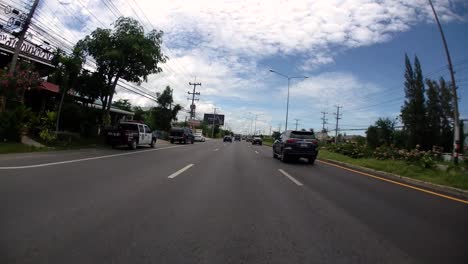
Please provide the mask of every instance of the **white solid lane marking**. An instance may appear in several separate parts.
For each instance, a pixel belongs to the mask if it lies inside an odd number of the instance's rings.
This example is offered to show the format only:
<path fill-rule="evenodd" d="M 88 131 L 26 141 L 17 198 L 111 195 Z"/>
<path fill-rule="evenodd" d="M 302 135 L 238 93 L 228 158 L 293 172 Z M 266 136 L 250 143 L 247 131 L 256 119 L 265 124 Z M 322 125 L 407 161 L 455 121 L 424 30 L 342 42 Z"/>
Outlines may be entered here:
<path fill-rule="evenodd" d="M 259 152 L 257 151 L 254 152 L 257 154 L 259 154 Z"/>
<path fill-rule="evenodd" d="M 295 183 L 296 185 L 300 186 L 304 185 L 303 184 L 290 175 L 288 173 L 281 169 L 278 170 L 285 176 Z"/>
<path fill-rule="evenodd" d="M 218 148 L 217 148 L 212 151 L 218 151 L 220 149 Z"/>
<path fill-rule="evenodd" d="M 175 146 L 153 149 L 138 151 L 129 152 L 117 154 L 114 154 L 102 156 L 86 158 L 71 160 L 56 162 L 40 164 L 30 165 L 20 166 L 0 167 L 0 170 L 5 170 L 22 169 L 33 168 L 50 166 L 63 164 L 79 162 L 93 160 L 109 158 L 114 157 L 130 155 L 160 150 L 173 148 L 184 147 L 183 145 L 181 146 Z"/>
<path fill-rule="evenodd" d="M 190 164 L 181 169 L 175 172 L 169 176 L 167 177 L 171 179 L 172 179 L 184 172 L 193 166 L 194 166 L 194 164 Z"/>

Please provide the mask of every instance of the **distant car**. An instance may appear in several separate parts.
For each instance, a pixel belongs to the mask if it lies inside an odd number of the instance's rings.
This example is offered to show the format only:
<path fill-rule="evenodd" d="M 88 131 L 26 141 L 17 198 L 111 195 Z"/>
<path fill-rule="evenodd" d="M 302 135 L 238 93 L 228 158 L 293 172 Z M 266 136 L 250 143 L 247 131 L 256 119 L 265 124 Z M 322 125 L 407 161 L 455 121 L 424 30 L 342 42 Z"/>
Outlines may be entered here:
<path fill-rule="evenodd" d="M 177 142 L 185 144 L 189 143 L 193 144 L 195 140 L 194 136 L 190 128 L 182 127 L 174 127 L 170 129 L 169 138 L 172 145 L 176 142 Z"/>
<path fill-rule="evenodd" d="M 252 139 L 252 145 L 257 145 L 255 144 L 262 145 L 262 138 L 258 136 L 254 136 Z"/>
<path fill-rule="evenodd" d="M 232 137 L 230 136 L 226 136 L 223 138 L 223 142 L 231 142 L 232 144 Z"/>
<path fill-rule="evenodd" d="M 314 132 L 306 131 L 299 131 L 289 130 L 282 133 L 279 139 L 276 140 L 273 144 L 273 158 L 280 158 L 283 162 L 287 162 L 290 160 L 297 160 L 300 158 L 307 158 L 310 164 L 314 164 L 316 158 L 318 154 L 318 142 L 315 137 Z"/>
<path fill-rule="evenodd" d="M 248 136 L 246 138 L 246 142 L 252 142 L 252 137 Z"/>
<path fill-rule="evenodd" d="M 205 137 L 201 134 L 203 133 L 195 133 L 194 136 L 194 140 L 200 142 L 205 142 Z"/>
<path fill-rule="evenodd" d="M 235 135 L 234 140 L 237 141 L 241 141 L 241 136 L 239 135 Z"/>
<path fill-rule="evenodd" d="M 131 149 L 135 149 L 139 146 L 148 145 L 154 148 L 157 140 L 157 137 L 149 127 L 149 126 L 143 123 L 137 122 L 128 121 L 119 123 L 116 128 L 107 130 L 106 135 L 106 140 L 113 148 L 120 145 L 127 145 Z"/>

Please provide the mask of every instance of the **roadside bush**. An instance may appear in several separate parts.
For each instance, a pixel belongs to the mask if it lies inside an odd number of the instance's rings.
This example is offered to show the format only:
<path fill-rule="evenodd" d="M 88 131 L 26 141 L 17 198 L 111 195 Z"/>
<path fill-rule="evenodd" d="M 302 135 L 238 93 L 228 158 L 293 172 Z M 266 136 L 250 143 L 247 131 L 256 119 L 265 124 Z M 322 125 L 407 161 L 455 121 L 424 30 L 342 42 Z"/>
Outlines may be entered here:
<path fill-rule="evenodd" d="M 57 139 L 55 133 L 55 131 L 52 131 L 48 129 L 43 129 L 45 130 L 40 131 L 39 135 L 41 140 L 45 143 L 48 144 L 52 143 Z"/>
<path fill-rule="evenodd" d="M 22 133 L 26 130 L 26 124 L 29 120 L 32 115 L 29 109 L 22 105 L 18 105 L 13 111 L 9 111 L 0 113 L 0 137 L 1 141 L 5 141 L 20 142 Z"/>
<path fill-rule="evenodd" d="M 48 111 L 40 117 L 39 132 L 39 137 L 42 142 L 46 144 L 50 144 L 54 142 L 57 138 L 55 132 L 55 126 L 57 117 L 57 113 L 56 112 Z"/>
<path fill-rule="evenodd" d="M 332 144 L 327 146 L 328 150 L 348 156 L 354 158 L 361 158 L 367 156 L 368 152 L 365 146 L 355 143 L 344 143 L 342 144 Z"/>
<path fill-rule="evenodd" d="M 387 159 L 396 160 L 402 160 L 414 164 L 418 165 L 424 168 L 431 168 L 435 166 L 435 160 L 439 158 L 440 153 L 429 151 L 423 151 L 419 150 L 419 146 L 416 146 L 416 148 L 408 151 L 409 150 L 395 148 L 394 146 L 384 146 L 376 148 L 373 153 L 373 157 L 379 160 L 389 160 Z"/>

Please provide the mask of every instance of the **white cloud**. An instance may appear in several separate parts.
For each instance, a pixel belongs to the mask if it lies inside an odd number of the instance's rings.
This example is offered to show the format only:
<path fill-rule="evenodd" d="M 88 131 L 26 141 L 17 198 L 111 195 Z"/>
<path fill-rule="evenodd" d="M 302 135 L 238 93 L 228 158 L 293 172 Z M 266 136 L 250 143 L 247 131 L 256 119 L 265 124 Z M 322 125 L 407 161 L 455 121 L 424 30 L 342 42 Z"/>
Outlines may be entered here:
<path fill-rule="evenodd" d="M 133 1 L 119 0 L 105 2 L 92 0 L 69 1 L 63 6 L 64 0 L 43 1 L 37 18 L 46 29 L 59 40 L 64 38 L 73 43 L 96 28 L 111 24 L 116 18 L 111 11 L 138 18 L 150 29 L 148 18 L 155 27 L 164 31 L 165 46 L 163 50 L 170 58 L 161 74 L 150 76 L 148 82 L 142 85 L 153 93 L 160 91 L 167 85 L 172 86 L 177 103 L 188 107 L 187 92 L 191 87 L 187 84 L 195 78 L 203 84 L 200 88 L 202 101 L 197 104 L 199 113 L 211 112 L 213 107 L 227 100 L 239 102 L 237 107 L 229 106 L 223 109 L 234 119 L 230 121 L 236 127 L 244 129 L 246 121 L 237 114 L 238 108 L 253 101 L 260 102 L 255 111 L 269 112 L 268 122 L 277 122 L 278 103 L 283 108 L 282 100 L 283 94 L 278 94 L 278 87 L 284 87 L 284 83 L 271 84 L 275 80 L 259 61 L 274 57 L 299 57 L 298 68 L 312 77 L 293 86 L 293 96 L 325 105 L 335 98 L 356 108 L 364 103 L 359 100 L 348 100 L 380 89 L 375 85 L 358 79 L 350 73 L 325 73 L 314 76 L 310 73 L 324 65 L 334 63 L 336 55 L 349 49 L 371 45 L 388 41 L 396 34 L 406 31 L 418 23 L 433 23 L 432 13 L 425 0 L 307 0 L 285 1 L 280 0 L 220 1 L 201 0 L 195 1 L 178 0 L 166 1 L 136 0 L 138 7 Z M 454 12 L 454 6 L 466 4 L 465 0 L 433 0 L 442 21 L 464 20 L 464 16 Z M 152 101 L 120 90 L 116 98 L 129 98 L 135 105 L 150 105 Z M 276 107 L 267 106 L 268 101 L 274 101 Z"/>

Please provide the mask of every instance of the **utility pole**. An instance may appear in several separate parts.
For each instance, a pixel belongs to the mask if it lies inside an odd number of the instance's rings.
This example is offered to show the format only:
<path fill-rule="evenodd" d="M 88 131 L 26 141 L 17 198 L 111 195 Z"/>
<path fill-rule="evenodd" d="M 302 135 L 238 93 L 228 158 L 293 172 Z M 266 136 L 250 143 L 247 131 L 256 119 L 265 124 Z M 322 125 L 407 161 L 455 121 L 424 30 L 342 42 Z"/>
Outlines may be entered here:
<path fill-rule="evenodd" d="M 447 42 L 437 14 L 431 0 L 428 0 L 432 10 L 434 14 L 435 19 L 437 23 L 443 43 L 448 63 L 448 65 L 451 77 L 452 94 L 453 98 L 454 114 L 454 146 L 453 155 L 455 164 L 458 164 L 458 158 L 460 150 L 460 126 L 458 106 L 458 102 L 457 89 L 454 74 L 451 58 L 449 51 Z"/>
<path fill-rule="evenodd" d="M 337 108 L 337 112 L 333 114 L 336 115 L 336 121 L 335 138 L 335 145 L 338 141 L 338 132 L 339 128 L 338 127 L 340 118 L 341 119 L 340 108 L 341 108 L 343 107 L 338 105 L 336 106 Z"/>
<path fill-rule="evenodd" d="M 271 137 L 272 133 L 272 126 L 270 124 L 270 129 L 269 134 Z"/>
<path fill-rule="evenodd" d="M 189 85 L 193 85 L 193 90 L 192 92 L 188 91 L 188 94 L 191 95 L 192 95 L 191 101 L 192 101 L 190 108 L 190 119 L 195 119 L 195 106 L 194 101 L 198 101 L 200 99 L 195 99 L 195 96 L 201 94 L 198 92 L 196 92 L 196 86 L 201 86 L 201 83 L 193 83 L 189 82 Z M 189 98 L 188 100 L 190 100 Z"/>
<path fill-rule="evenodd" d="M 215 124 L 216 112 L 216 108 L 214 108 L 213 115 L 212 131 L 212 138 L 214 138 L 214 130 Z"/>
<path fill-rule="evenodd" d="M 39 2 L 39 0 L 34 0 L 34 2 L 28 15 L 23 25 L 22 29 L 19 33 L 18 40 L 16 44 L 15 50 L 13 55 L 12 60 L 10 65 L 9 74 L 14 74 L 15 72 L 17 62 L 21 48 L 22 45 L 24 41 L 26 33 L 28 29 Z"/>
<path fill-rule="evenodd" d="M 254 130 L 254 134 L 255 136 L 257 131 L 256 130 L 256 124 L 258 115 L 256 114 L 255 115 L 255 119 Z"/>
<path fill-rule="evenodd" d="M 298 128 L 298 123 L 299 119 L 295 119 L 296 123 L 296 129 L 295 129 L 297 132 Z"/>
<path fill-rule="evenodd" d="M 325 129 L 325 124 L 327 124 L 327 121 L 326 114 L 328 114 L 327 112 L 323 111 L 321 112 L 323 116 L 321 119 L 322 121 L 322 132 L 323 132 L 327 131 Z"/>

